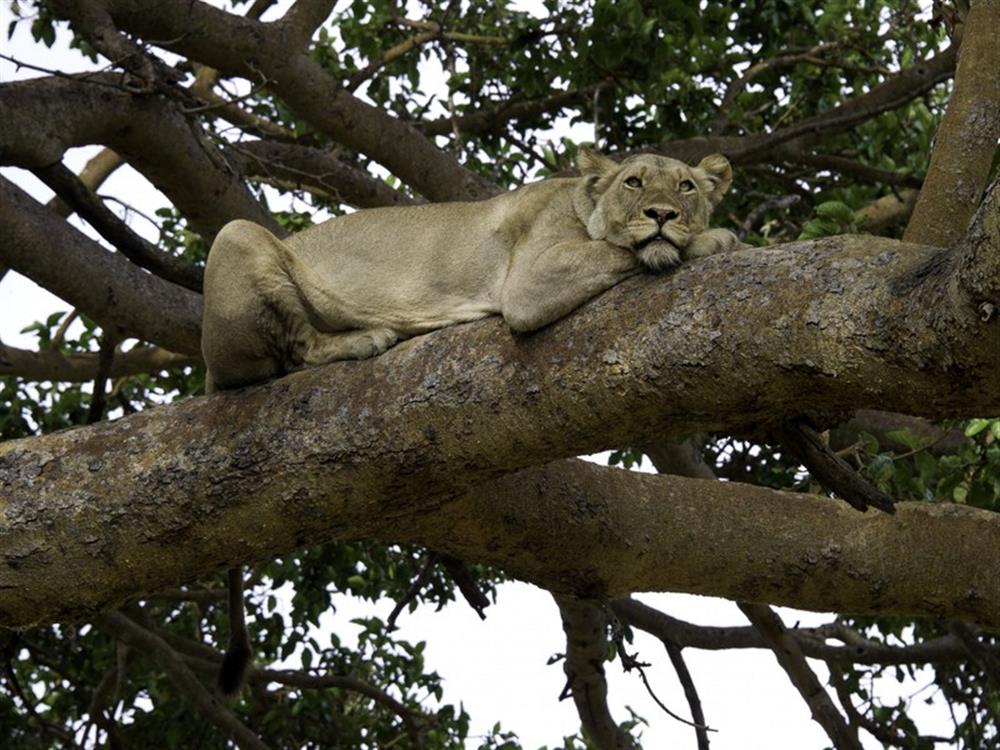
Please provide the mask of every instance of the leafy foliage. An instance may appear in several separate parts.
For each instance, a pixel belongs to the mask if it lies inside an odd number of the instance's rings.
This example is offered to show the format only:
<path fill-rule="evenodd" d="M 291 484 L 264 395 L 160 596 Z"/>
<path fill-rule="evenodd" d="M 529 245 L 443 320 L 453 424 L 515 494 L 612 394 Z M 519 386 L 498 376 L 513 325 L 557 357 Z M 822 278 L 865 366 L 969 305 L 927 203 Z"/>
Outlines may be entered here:
<path fill-rule="evenodd" d="M 511 187 L 570 168 L 580 142 L 593 141 L 613 153 L 656 148 L 688 137 L 761 135 L 826 112 L 883 81 L 891 72 L 936 54 L 948 44 L 943 29 L 928 20 L 913 0 L 809 3 L 798 0 L 691 3 L 680 0 L 543 0 L 528 11 L 510 2 L 409 3 L 409 24 L 395 0 L 364 0 L 347 4 L 315 34 L 310 56 L 348 89 L 419 127 L 434 128 L 437 145 L 497 185 Z M 468 748 L 470 720 L 462 707 L 445 703 L 441 677 L 426 668 L 423 644 L 398 639 L 380 619 L 357 620 L 358 642 L 349 646 L 318 628 L 336 593 L 403 601 L 425 565 L 425 551 L 338 541 L 269 562 L 252 572 L 249 599 L 259 663 L 287 662 L 308 675 L 347 675 L 364 681 L 419 716 L 417 730 L 377 699 L 342 687 L 310 689 L 254 683 L 233 710 L 274 747 Z M 4 636 L 0 648 L 6 665 L 0 707 L 3 746 L 12 750 L 69 745 L 182 748 L 226 746 L 226 739 L 206 721 L 197 720 L 188 701 L 148 656 L 131 652 L 93 626 L 57 626 Z M 737 182 L 717 215 L 735 229 L 760 206 L 775 204 L 742 229 L 749 243 L 761 244 L 859 231 L 856 211 L 890 189 L 881 181 L 818 167 L 786 156 L 737 171 Z M 960 502 L 1000 511 L 1000 420 L 983 418 L 957 427 L 962 438 L 945 452 L 903 433 L 887 437 L 864 434 L 846 453 L 870 479 L 895 497 L 933 502 Z M 822 141 L 823 153 L 910 179 L 922 175 L 948 91 L 942 87 Z M 220 579 L 129 604 L 126 611 L 186 654 L 205 659 L 205 643 L 220 643 L 226 630 Z M 84 424 L 92 405 L 92 384 L 31 383 L 6 375 L 0 379 L 0 438 L 11 439 Z M 960 709 L 952 741 L 976 749 L 996 740 L 1000 694 L 982 664 L 972 661 L 934 669 L 935 699 Z M 725 435 L 703 441 L 704 459 L 721 477 L 783 489 L 815 490 L 808 476 L 776 446 Z M 203 392 L 204 371 L 188 369 L 122 378 L 110 385 L 111 418 Z M 882 705 L 869 687 L 875 678 L 912 679 L 909 667 L 848 667 L 842 679 L 873 721 L 906 738 L 903 747 L 927 747 L 904 704 Z M 71 327 L 63 311 L 29 327 L 42 351 L 95 353 L 104 333 L 83 316 Z M 263 87 L 239 102 L 244 112 L 285 128 L 290 143 L 336 149 Z M 157 210 L 159 249 L 199 266 L 209 247 L 174 207 Z M 843 620 L 877 642 L 920 643 L 944 634 L 942 624 L 885 618 Z M 51 48 L 63 23 L 46 2 L 11 1 L 10 37 L 23 22 L 37 43 Z M 288 184 L 277 186 L 297 200 L 274 214 L 289 232 L 312 224 L 314 213 L 349 210 L 325 197 Z M 435 566 L 408 606 L 443 605 L 457 598 L 453 579 Z M 247 137 L 209 108 L 195 119 L 215 144 Z M 517 736 L 497 723 L 479 742 L 480 750 L 516 750 Z M 409 190 L 362 155 L 343 153 L 345 161 Z M 496 571 L 473 567 L 476 582 L 490 595 L 503 576 Z M 390 51 L 431 27 L 439 30 L 409 52 L 384 60 Z M 610 462 L 630 468 L 643 459 L 635 448 L 613 452 Z M 85 58 L 96 59 L 95 48 L 74 33 L 72 44 Z M 558 746 L 569 750 L 593 746 L 581 737 L 568 737 Z M 254 186 L 262 200 L 274 196 L 264 179 Z M 444 84 L 430 81 L 440 69 Z"/>

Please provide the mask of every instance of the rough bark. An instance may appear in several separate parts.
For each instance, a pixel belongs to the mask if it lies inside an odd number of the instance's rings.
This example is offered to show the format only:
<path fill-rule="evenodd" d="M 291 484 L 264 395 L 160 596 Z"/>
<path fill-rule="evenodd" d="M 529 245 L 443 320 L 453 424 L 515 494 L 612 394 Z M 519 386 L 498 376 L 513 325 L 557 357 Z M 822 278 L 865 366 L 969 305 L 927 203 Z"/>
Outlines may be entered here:
<path fill-rule="evenodd" d="M 1000 0 L 974 0 L 965 21 L 954 90 L 938 131 L 926 178 L 911 219 L 904 234 L 904 240 L 947 247 L 953 245 L 963 237 L 979 202 L 997 150 L 1000 128 L 1000 46 L 996 41 L 1000 26 Z"/>
<path fill-rule="evenodd" d="M 464 559 L 488 561 L 554 589 L 595 597 L 649 589 L 689 591 L 828 610 L 923 614 L 999 623 L 1000 582 L 980 564 L 999 547 L 997 516 L 964 508 L 902 505 L 895 519 L 858 514 L 830 499 L 803 498 L 724 483 L 642 477 L 580 468 L 553 474 L 551 469 L 473 488 L 519 469 L 563 457 L 703 430 L 750 431 L 808 410 L 820 416 L 873 406 L 934 417 L 992 413 L 1000 406 L 1000 355 L 994 323 L 983 323 L 954 285 L 940 250 L 875 238 L 839 238 L 704 259 L 665 277 L 634 277 L 536 335 L 513 336 L 498 318 L 443 330 L 399 345 L 373 361 L 333 363 L 253 388 L 177 403 L 110 423 L 2 445 L 0 460 L 3 513 L 2 621 L 13 626 L 91 612 L 133 594 L 173 585 L 239 562 L 259 560 L 334 537 L 366 537 L 424 544 Z"/>

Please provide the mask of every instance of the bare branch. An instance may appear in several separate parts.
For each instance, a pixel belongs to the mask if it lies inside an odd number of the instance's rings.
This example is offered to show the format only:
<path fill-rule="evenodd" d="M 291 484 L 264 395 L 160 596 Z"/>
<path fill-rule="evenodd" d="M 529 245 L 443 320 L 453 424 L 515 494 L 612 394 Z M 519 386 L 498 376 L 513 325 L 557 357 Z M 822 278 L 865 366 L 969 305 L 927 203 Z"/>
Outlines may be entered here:
<path fill-rule="evenodd" d="M 79 177 L 80 182 L 93 192 L 119 167 L 124 164 L 124 160 L 116 153 L 112 149 L 104 148 L 87 162 Z M 69 217 L 74 211 L 62 201 L 57 195 L 51 199 L 47 206 L 65 218 Z"/>
<path fill-rule="evenodd" d="M 664 646 L 681 684 L 690 708 L 695 731 L 698 750 L 709 750 L 709 742 L 708 729 L 698 693 L 692 677 L 683 657 L 681 648 L 670 641 L 664 641 Z"/>
<path fill-rule="evenodd" d="M 797 628 L 786 631 L 795 638 L 805 656 L 833 662 L 892 665 L 903 664 L 955 663 L 966 659 L 967 655 L 961 643 L 953 636 L 946 636 L 906 646 L 892 646 L 868 639 L 840 623 L 833 623 L 815 628 Z M 633 598 L 613 599 L 610 604 L 616 615 L 624 622 L 655 636 L 664 642 L 676 643 L 679 647 L 712 650 L 722 650 L 769 647 L 753 627 L 699 626 L 674 618 Z M 846 645 L 840 646 L 826 643 L 830 639 L 840 640 Z M 992 652 L 1000 658 L 1000 647 Z"/>
<path fill-rule="evenodd" d="M 98 354 L 64 354 L 58 351 L 35 352 L 10 347 L 0 343 L 0 375 L 14 375 L 30 381 L 81 382 L 92 380 L 97 376 Z M 200 364 L 200 356 L 179 354 L 155 347 L 138 347 L 125 352 L 117 353 L 111 365 L 108 376 L 115 379 L 139 374 L 154 373 L 169 369 Z"/>
<path fill-rule="evenodd" d="M 810 708 L 813 718 L 824 730 L 837 750 L 862 750 L 856 731 L 849 726 L 816 676 L 807 663 L 796 641 L 789 636 L 781 619 L 769 606 L 759 604 L 739 603 L 740 608 L 772 649 L 779 663 Z"/>
<path fill-rule="evenodd" d="M 361 208 L 395 205 L 412 205 L 416 201 L 380 180 L 338 158 L 334 152 L 305 146 L 262 140 L 226 146 L 227 159 L 246 176 L 282 180 L 292 184 L 318 188 L 335 200 Z"/>
<path fill-rule="evenodd" d="M 82 181 L 60 162 L 46 167 L 31 170 L 67 204 L 93 227 L 120 252 L 132 262 L 166 280 L 197 292 L 201 291 L 203 270 L 178 258 L 168 255 L 135 233 L 109 209 Z"/>
<path fill-rule="evenodd" d="M 161 638 L 119 612 L 103 614 L 94 620 L 96 626 L 143 654 L 150 656 L 164 671 L 167 676 L 177 687 L 185 698 L 191 702 L 204 718 L 213 723 L 234 740 L 237 745 L 245 750 L 267 750 L 268 746 L 253 733 L 206 688 L 191 671 L 182 658 Z"/>
<path fill-rule="evenodd" d="M 200 354 L 201 296 L 140 270 L 123 256 L 107 251 L 5 179 L 0 177 L 0 227 L 5 241 L 0 245 L 0 261 L 37 282 L 82 311 L 105 328 L 119 327 L 130 334 L 181 353 Z"/>

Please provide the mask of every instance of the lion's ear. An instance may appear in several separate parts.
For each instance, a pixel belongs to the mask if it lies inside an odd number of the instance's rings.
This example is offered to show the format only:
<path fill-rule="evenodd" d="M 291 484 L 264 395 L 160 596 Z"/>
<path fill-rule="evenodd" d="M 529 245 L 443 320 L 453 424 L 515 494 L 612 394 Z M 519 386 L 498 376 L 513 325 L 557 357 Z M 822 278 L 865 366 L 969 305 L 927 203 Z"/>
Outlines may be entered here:
<path fill-rule="evenodd" d="M 595 177 L 599 178 L 618 168 L 619 165 L 611 159 L 597 151 L 588 147 L 580 147 L 577 158 L 577 166 L 581 174 L 585 177 Z"/>
<path fill-rule="evenodd" d="M 719 154 L 712 154 L 702 159 L 696 167 L 703 171 L 711 184 L 711 188 L 708 197 L 713 207 L 719 203 L 732 184 L 733 175 L 731 166 L 727 158 Z"/>

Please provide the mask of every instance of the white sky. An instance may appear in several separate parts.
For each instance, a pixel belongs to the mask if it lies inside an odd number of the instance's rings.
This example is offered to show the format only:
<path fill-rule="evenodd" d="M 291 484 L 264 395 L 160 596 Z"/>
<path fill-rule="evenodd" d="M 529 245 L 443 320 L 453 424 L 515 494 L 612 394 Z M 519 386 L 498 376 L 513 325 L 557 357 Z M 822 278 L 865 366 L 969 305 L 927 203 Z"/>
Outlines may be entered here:
<path fill-rule="evenodd" d="M 429 606 L 399 617 L 399 636 L 410 641 L 427 641 L 425 656 L 428 667 L 445 677 L 445 701 L 464 704 L 472 719 L 470 746 L 499 719 L 507 731 L 516 731 L 525 748 L 560 745 L 563 736 L 578 731 L 579 721 L 571 700 L 557 702 L 565 683 L 561 664 L 546 666 L 549 657 L 565 648 L 558 612 L 549 594 L 525 583 L 501 586 L 497 604 L 488 608 L 484 623 L 463 602 L 434 613 Z M 708 725 L 719 731 L 710 737 L 713 750 L 807 750 L 828 747 L 829 740 L 809 716 L 809 711 L 771 655 L 763 650 L 706 652 L 689 649 L 683 652 L 699 691 Z M 637 674 L 624 675 L 617 661 L 607 665 L 611 711 L 618 721 L 628 718 L 627 704 L 651 724 L 642 733 L 644 748 L 696 748 L 694 731 L 663 714 L 648 696 Z M 33 348 L 35 338 L 19 334 L 20 329 L 56 310 L 70 310 L 70 306 L 18 274 L 9 272 L 0 283 L 0 340 L 9 345 Z M 62 33 L 51 51 L 32 42 L 26 21 L 19 25 L 12 41 L 5 39 L 11 17 L 7 2 L 0 0 L 0 50 L 26 63 L 69 72 L 92 67 L 88 60 L 68 48 L 68 34 Z M 745 625 L 744 617 L 731 601 L 677 594 L 652 594 L 639 597 L 675 617 L 706 625 Z M 646 672 L 659 698 L 678 715 L 689 716 L 688 706 L 660 642 L 639 632 L 631 650 L 639 652 L 640 660 L 654 664 Z M 170 202 L 131 168 L 121 168 L 100 189 L 101 194 L 116 195 L 147 214 Z M 349 619 L 376 614 L 384 619 L 394 604 L 384 600 L 375 607 L 338 594 L 337 611 L 324 616 L 323 627 L 336 631 L 347 645 L 357 631 Z M 924 732 L 948 735 L 951 724 L 943 705 L 922 706 L 926 691 L 917 696 L 915 717 Z M 52 196 L 49 190 L 24 169 L 2 168 L 0 172 L 42 201 Z M 780 609 L 786 624 L 814 625 L 831 620 L 831 616 Z M 0 82 L 41 75 L 0 59 Z M 99 149 L 92 147 L 69 151 L 64 161 L 77 171 Z M 930 673 L 903 687 L 904 700 L 931 681 Z M 133 229 L 156 241 L 145 220 L 132 220 Z M 885 702 L 894 703 L 899 692 L 891 682 L 883 690 Z M 571 137 L 590 140 L 593 132 L 582 126 Z M 866 748 L 878 749 L 882 745 L 863 733 Z M 822 662 L 811 662 L 823 681 L 827 678 Z M 540 2 L 521 2 L 521 7 L 540 8 Z M 279 15 L 288 0 L 267 16 Z"/>

